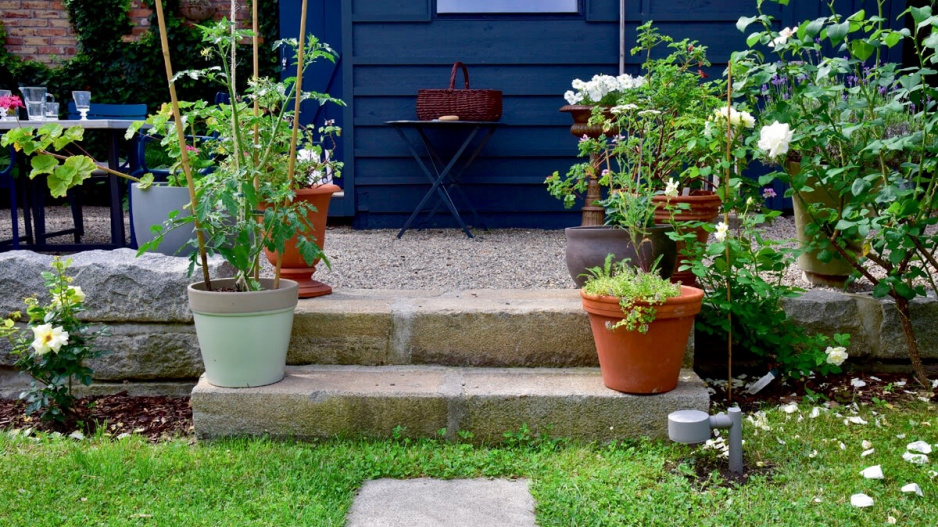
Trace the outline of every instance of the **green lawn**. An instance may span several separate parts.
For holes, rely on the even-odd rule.
[[[812,406],[802,406],[790,414],[778,408],[765,412],[764,429],[745,421],[745,462],[753,473],[745,485],[729,485],[715,471],[696,478],[696,467],[717,463],[715,450],[647,440],[604,445],[574,444],[559,440],[528,438],[523,432],[512,433],[512,444],[496,448],[429,440],[340,440],[300,444],[247,439],[200,444],[184,439],[153,445],[134,437],[116,441],[101,437],[84,439],[0,433],[0,526],[240,526],[244,525],[299,526],[340,525],[361,482],[374,478],[415,478],[529,477],[540,526],[617,525],[886,525],[891,516],[900,525],[938,525],[938,453],[931,454],[928,464],[914,464],[902,459],[907,444],[917,440],[938,444],[938,416],[934,405],[916,402],[898,408],[882,405],[861,408],[855,414],[846,406],[810,418]],[[850,506],[850,495],[863,492],[875,499],[874,506],[863,509]],[[858,472],[872,465],[882,465],[884,480],[865,480]],[[902,486],[914,482],[921,486],[925,497],[899,491]],[[844,424],[844,418],[859,416],[868,424]],[[861,458],[867,440],[875,452]]]

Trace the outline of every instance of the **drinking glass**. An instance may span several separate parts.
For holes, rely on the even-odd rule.
[[[91,95],[90,91],[73,91],[72,93],[76,108],[80,115],[81,120],[87,120],[87,114],[90,109],[90,103]]]
[[[59,102],[45,102],[45,120],[58,120],[59,116]]]
[[[45,105],[47,97],[47,89],[44,87],[20,87],[20,91],[23,96],[28,118],[30,120],[44,120],[45,114]]]

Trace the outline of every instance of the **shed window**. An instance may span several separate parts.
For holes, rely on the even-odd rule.
[[[578,13],[578,0],[437,0],[437,14],[473,13]]]

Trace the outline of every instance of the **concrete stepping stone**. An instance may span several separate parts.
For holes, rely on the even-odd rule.
[[[422,478],[407,480],[383,479],[366,481],[355,499],[348,515],[346,527],[532,527],[536,526],[534,513],[535,501],[529,491],[527,480],[482,479],[460,480],[445,480]]]

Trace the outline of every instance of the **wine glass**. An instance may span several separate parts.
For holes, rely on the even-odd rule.
[[[87,120],[87,114],[90,109],[90,103],[91,95],[90,91],[72,91],[76,109],[80,114],[80,120]]]

